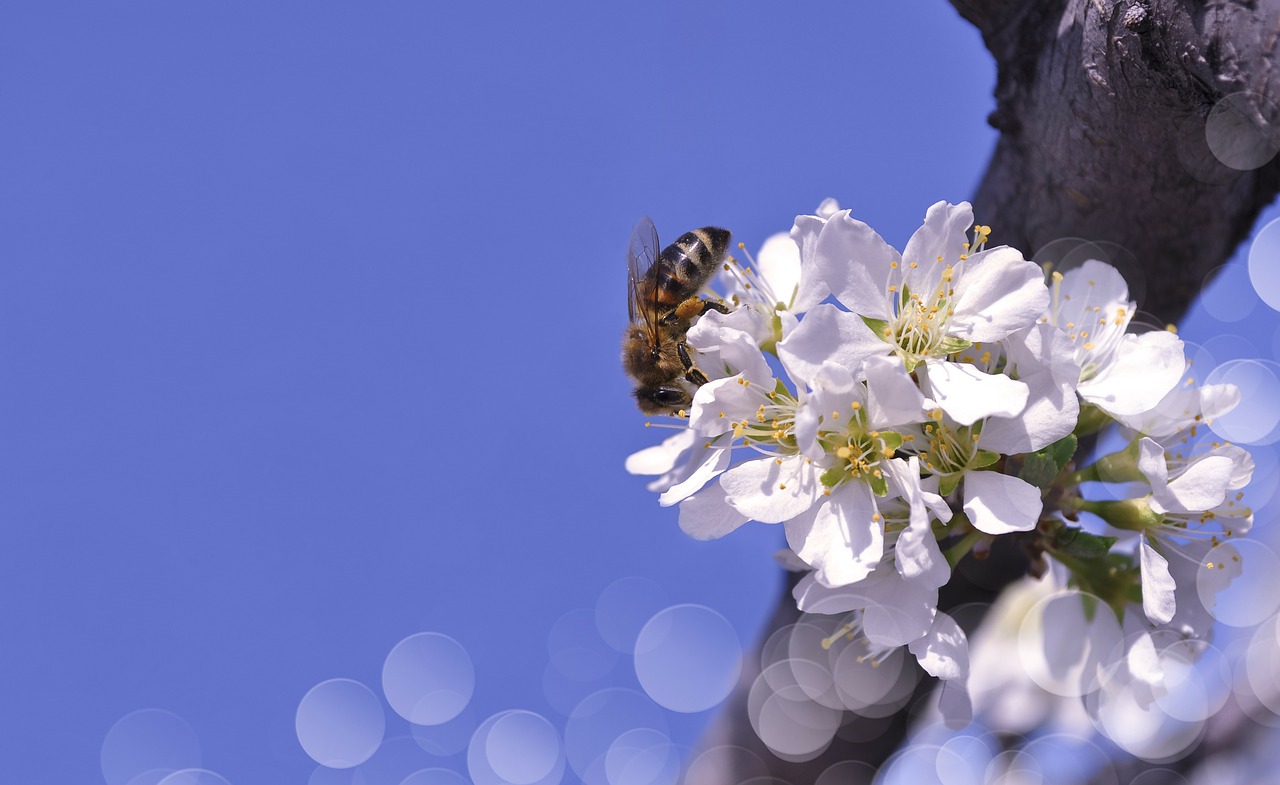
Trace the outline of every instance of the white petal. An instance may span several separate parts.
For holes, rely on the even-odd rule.
[[[939,201],[928,208],[922,226],[914,232],[903,251],[902,260],[908,266],[915,262],[917,270],[923,270],[938,264],[959,264],[961,255],[967,252],[966,244],[969,239],[966,233],[973,223],[973,212],[970,203],[950,204],[944,201]]]
[[[1175,591],[1176,585],[1170,574],[1167,560],[1152,548],[1144,536],[1140,543],[1140,563],[1143,609],[1146,616],[1153,624],[1165,624],[1171,620],[1176,610]]]
[[[922,668],[931,675],[943,680],[961,679],[967,676],[969,668],[969,661],[967,637],[955,620],[946,613],[938,612],[930,630],[925,636],[910,643],[909,649],[917,658]]]
[[[1022,412],[1029,398],[1029,390],[1026,384],[1001,374],[988,374],[972,365],[932,359],[926,361],[928,392],[941,408],[953,419],[962,425],[970,425],[980,419],[993,416],[1012,417]]]
[[[887,429],[920,422],[924,419],[924,398],[916,383],[906,371],[902,361],[895,355],[883,355],[866,358],[863,363],[863,372],[867,381],[867,398],[868,426],[873,429]]]
[[[829,304],[821,304],[810,310],[796,328],[778,344],[778,356],[793,380],[810,380],[824,362],[835,362],[851,370],[858,369],[866,357],[889,352],[889,346],[874,335],[860,317]]]
[[[1210,455],[1197,460],[1188,466],[1160,493],[1153,487],[1151,508],[1160,513],[1173,511],[1188,512],[1198,512],[1213,509],[1224,501],[1235,467],[1231,457],[1224,455]]]
[[[754,324],[756,320],[763,321],[757,312],[751,309],[739,308],[725,315],[712,311],[700,319],[688,335],[689,345],[698,350],[697,363],[704,372],[718,376],[740,374],[753,383],[772,385],[772,372],[759,347],[762,337],[770,335],[772,331],[766,327],[762,335],[749,323],[746,330],[727,325],[730,320],[741,322],[736,316],[740,313],[753,314],[748,321]]]
[[[1078,388],[1081,397],[1109,413],[1120,415],[1137,415],[1153,408],[1172,390],[1182,376],[1186,366],[1183,342],[1175,335],[1166,331],[1156,331],[1137,335],[1131,334],[1125,335],[1109,365],[1092,378],[1081,382]]]
[[[957,730],[968,726],[973,718],[973,705],[968,691],[960,680],[944,681],[940,689],[938,708],[943,718],[944,724],[949,728]]]
[[[740,514],[726,502],[724,493],[718,484],[713,484],[681,502],[679,506],[679,524],[681,529],[694,539],[705,540],[720,538],[735,530],[750,519]]]
[[[791,592],[796,600],[798,609],[807,613],[837,614],[864,607],[865,599],[854,589],[859,585],[836,588],[827,587],[818,582],[814,574],[810,573],[800,580]]]
[[[815,508],[786,522],[785,527],[788,543],[799,557],[816,569],[816,578],[825,585],[837,587],[863,580],[879,563],[884,553],[883,526],[872,518],[876,511],[871,489],[863,482],[846,482],[838,487]]]
[[[1047,369],[1056,381],[1070,385],[1073,391],[1079,380],[1081,373],[1080,367],[1074,356],[1075,346],[1065,332],[1052,324],[1036,324],[1031,327],[1016,331],[999,343],[1005,347],[1009,367],[1005,372],[1017,378],[1024,378]]]
[[[625,468],[628,473],[642,475],[662,475],[674,469],[679,458],[692,447],[696,435],[691,431],[686,429],[678,432],[661,443],[641,450],[631,455],[626,459]]]
[[[992,471],[966,472],[964,479],[964,509],[974,527],[988,534],[999,535],[1015,531],[1028,531],[1036,527],[1043,505],[1039,489],[1016,477]]]
[[[904,580],[892,567],[887,565],[873,573],[873,578],[855,585],[861,588],[868,599],[863,619],[864,632],[870,642],[881,646],[898,646],[907,644],[928,633],[937,614],[937,589],[924,586],[921,582]]]
[[[828,219],[841,209],[837,199],[830,197],[826,197],[820,204],[815,213],[816,215],[824,220]]]
[[[950,567],[942,554],[930,524],[931,512],[924,499],[925,494],[920,487],[919,468],[919,457],[913,456],[905,463],[898,459],[884,462],[884,470],[892,488],[898,489],[902,497],[910,506],[910,518],[907,528],[901,532],[895,545],[895,564],[899,573],[907,580],[918,580],[931,587],[939,587],[945,584],[950,576]],[[951,510],[947,509],[943,521],[949,518]],[[935,497],[940,500],[945,508],[945,500]]]
[[[709,481],[725,471],[730,461],[730,453],[728,449],[715,448],[705,449],[701,455],[697,454],[698,446],[686,467],[687,476],[682,481],[673,485],[659,496],[660,506],[670,506],[684,500],[701,489]]]
[[[815,463],[801,454],[779,458],[762,458],[749,461],[734,467],[723,474],[720,482],[727,495],[728,502],[745,516],[766,523],[780,523],[803,513],[821,496],[820,471]]]
[[[955,284],[954,312],[947,322],[948,333],[973,342],[997,341],[1015,331],[1032,325],[1043,313],[1049,302],[1049,291],[1045,284],[1042,271],[1035,263],[1023,260],[1020,252],[1004,246],[980,252],[969,258]]]
[[[855,313],[878,319],[890,319],[888,300],[885,285],[892,264],[901,261],[898,253],[867,225],[850,217],[848,210],[834,214],[823,226],[820,234],[807,250],[804,240],[798,240],[802,253],[802,263],[813,267],[841,304]]]
[[[1011,455],[1039,450],[1065,437],[1074,430],[1079,418],[1079,401],[1071,384],[1057,381],[1049,370],[1045,370],[1019,379],[1028,386],[1029,396],[1027,405],[1018,416],[1010,418],[992,417],[984,423],[981,438],[981,447],[1002,454]]]
[[[756,258],[758,272],[788,311],[795,313],[804,313],[819,303],[831,293],[818,274],[804,275],[801,263],[800,249],[795,239],[783,232],[767,238]]]
[[[756,256],[756,272],[777,299],[775,306],[782,305],[784,310],[789,310],[799,290],[801,276],[799,247],[787,233],[776,233],[766,239]]]
[[[1165,458],[1163,448],[1154,440],[1148,437],[1142,437],[1139,442],[1138,467],[1152,489],[1153,493],[1163,494],[1168,485],[1168,464]]]
[[[1154,640],[1149,632],[1143,631],[1132,637],[1129,643],[1129,647],[1125,655],[1126,663],[1129,673],[1150,687],[1160,687],[1164,680],[1164,672],[1159,653],[1156,649]],[[1126,614],[1126,622],[1130,616]]]

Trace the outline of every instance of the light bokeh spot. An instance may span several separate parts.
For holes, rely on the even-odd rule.
[[[1232,627],[1253,627],[1273,615],[1280,607],[1280,560],[1272,549],[1258,541],[1233,539],[1222,543],[1209,550],[1196,574],[1196,588],[1200,600],[1217,621]]]
[[[470,785],[465,777],[451,770],[437,767],[416,770],[398,784],[401,785]]]
[[[1225,362],[1209,372],[1204,379],[1205,384],[1231,383],[1240,389],[1240,403],[1234,409],[1215,418],[1210,425],[1213,431],[1226,440],[1243,445],[1268,445],[1280,440],[1280,409],[1274,402],[1280,399],[1280,365],[1264,360],[1239,359]]]
[[[107,785],[130,785],[134,783],[152,785],[171,772],[199,767],[201,763],[201,748],[195,732],[188,723],[174,713],[159,708],[148,708],[131,712],[117,721],[107,733],[101,746],[100,761],[102,773]]]
[[[621,734],[611,745],[605,756],[605,774],[609,785],[675,785],[679,779],[681,766],[679,750],[664,733],[648,728],[638,728]]]
[[[467,706],[473,694],[475,683],[474,666],[466,650],[454,638],[435,632],[423,632],[406,637],[392,649],[384,662],[382,673],[382,685],[389,704],[398,715],[416,725],[437,725],[453,719]]]
[[[1249,247],[1247,262],[1248,275],[1253,288],[1261,300],[1274,310],[1280,311],[1280,217],[1269,222],[1257,232]]]
[[[567,720],[564,733],[564,744],[569,765],[581,780],[589,785],[608,785],[606,766],[608,752],[619,737],[638,728],[648,728],[669,737],[668,724],[661,709],[646,696],[633,690],[618,688],[607,688],[589,695],[574,708]]]
[[[703,605],[683,604],[669,607],[654,615],[642,629],[636,640],[635,667],[638,680],[648,695],[658,704],[673,711],[690,713],[708,710],[719,704],[732,692],[741,671],[742,646],[731,624],[719,613]]]
[[[1248,92],[1238,92],[1226,96],[1216,103],[1210,112],[1205,124],[1205,137],[1208,147],[1219,161],[1232,169],[1246,171],[1257,169],[1272,159],[1280,149],[1280,136],[1276,132],[1277,113],[1274,105],[1260,94]]]
[[[615,581],[602,591],[597,601],[594,614],[600,636],[611,647],[620,653],[630,654],[634,651],[637,638],[641,630],[653,615],[668,605],[667,590],[653,580],[637,576],[628,576]]]
[[[360,765],[373,755],[382,741],[385,730],[385,713],[377,696],[362,683],[349,679],[338,678],[322,682],[309,690],[299,703],[295,719],[297,737],[305,752],[319,764],[332,768],[343,769]]]
[[[175,771],[169,774],[159,781],[156,785],[231,785],[227,779],[212,771],[199,768],[192,768]]]
[[[558,732],[552,724],[539,714],[522,709],[500,713],[491,725],[484,740],[484,753],[493,772],[505,781],[514,785],[530,785],[554,780],[558,782],[565,766],[563,749]]]

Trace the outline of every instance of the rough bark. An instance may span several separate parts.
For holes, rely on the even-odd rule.
[[[996,150],[973,201],[978,220],[994,227],[992,243],[1016,246],[1038,261],[1069,265],[1090,257],[1107,259],[1123,270],[1142,309],[1161,322],[1177,322],[1215,269],[1228,259],[1280,185],[1280,74],[1275,66],[1280,35],[1280,0],[1196,3],[1180,0],[951,0],[959,13],[979,29],[997,64],[996,107],[988,121],[1001,132]],[[704,741],[704,746],[735,745],[754,751],[768,766],[768,774],[796,785],[814,782],[833,762],[850,760],[878,766],[899,747],[908,726],[912,704],[884,721],[852,717],[827,751],[814,760],[792,764],[772,756],[756,736],[747,717],[747,694],[758,669],[747,668],[736,694]],[[1017,547],[1005,547],[981,565],[981,586],[958,576],[944,591],[939,606],[944,610],[990,599],[1025,570]],[[787,585],[764,637],[799,618]],[[759,770],[719,771],[713,785],[735,785],[760,774]],[[1219,734],[1206,737],[1223,747],[1242,734]],[[926,678],[916,688],[916,698],[926,695],[933,685]]]

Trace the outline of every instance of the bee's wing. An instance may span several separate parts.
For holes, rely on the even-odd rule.
[[[656,303],[640,303],[639,283],[648,273],[659,253],[659,243],[656,228],[647,215],[640,218],[635,225],[631,235],[628,253],[628,312],[631,323],[637,322],[637,308],[650,331],[654,329],[652,321],[656,312]],[[657,293],[655,287],[654,292],[655,298]]]

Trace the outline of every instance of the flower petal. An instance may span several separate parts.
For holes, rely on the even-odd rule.
[[[740,513],[727,503],[723,489],[717,484],[713,484],[681,502],[679,506],[679,525],[684,532],[695,539],[702,540],[716,539],[725,536],[735,530],[750,519]]]
[[[1043,314],[1050,297],[1040,267],[1024,259],[1019,251],[1006,247],[998,247],[975,254],[963,263],[964,267],[955,284],[954,311],[947,323],[949,334],[974,342],[997,341],[1015,331],[1032,325]]]
[[[981,436],[981,447],[995,452],[1011,455],[1039,450],[1065,437],[1074,430],[1079,418],[1079,401],[1071,384],[1057,381],[1052,372],[1047,369],[1020,379],[1028,387],[1029,397],[1026,406],[1018,416],[1010,418],[990,417],[984,424]]]
[[[924,636],[908,644],[909,649],[917,658],[922,668],[931,675],[943,680],[963,679],[967,676],[969,668],[968,644],[966,635],[954,619],[944,612],[938,612],[928,633]]]
[[[1137,415],[1153,408],[1172,390],[1184,373],[1186,362],[1183,341],[1168,331],[1154,331],[1139,335],[1129,334],[1123,337],[1110,364],[1092,378],[1081,382],[1078,388],[1080,397],[1109,413],[1120,415]]]
[[[922,226],[914,232],[903,251],[902,260],[909,269],[924,270],[938,264],[959,264],[961,255],[968,251],[968,230],[973,224],[973,211],[968,201],[955,204],[939,201],[928,208]],[[909,280],[915,290],[917,281]]]
[[[1169,571],[1168,561],[1151,546],[1144,536],[1140,543],[1140,566],[1142,589],[1142,602],[1145,615],[1154,624],[1158,625],[1168,623],[1173,617],[1176,610],[1175,591],[1176,585]]]
[[[980,419],[993,416],[1012,417],[1019,415],[1025,407],[1029,396],[1027,385],[1002,374],[988,374],[972,365],[933,359],[926,361],[927,382],[929,394],[950,417],[962,425],[970,425]]]
[[[986,534],[999,535],[1015,531],[1028,531],[1035,528],[1043,507],[1040,490],[1019,478],[992,471],[970,472],[964,475],[964,510],[975,527]]]
[[[631,474],[646,475],[662,475],[674,469],[680,457],[690,449],[694,443],[695,435],[692,431],[685,429],[666,439],[661,443],[638,451],[627,457],[625,464],[626,471]]]
[[[730,450],[721,448],[707,448],[695,445],[693,454],[684,469],[685,475],[683,480],[671,486],[659,496],[660,506],[670,506],[684,500],[701,489],[709,481],[724,472],[730,461]]]
[[[825,585],[836,587],[854,583],[867,577],[879,563],[884,553],[883,527],[874,517],[876,509],[871,489],[863,482],[848,482],[839,486],[815,508],[786,522],[785,527],[788,545],[806,562],[814,568],[817,579]]]
[[[748,461],[732,468],[722,475],[720,482],[726,493],[728,503],[745,516],[766,523],[778,523],[792,518],[808,510],[821,494],[821,485],[818,479],[820,472],[815,463],[802,455],[792,455],[780,458],[767,457]]]
[[[868,426],[873,429],[887,429],[923,421],[925,404],[924,398],[915,382],[906,371],[902,361],[895,355],[883,355],[866,358],[862,365],[867,383],[867,400]]]
[[[831,361],[852,370],[858,369],[867,357],[889,352],[889,346],[874,335],[869,327],[855,314],[843,311],[831,304],[820,304],[808,312],[800,323],[788,336],[778,343],[778,355],[791,379],[810,381],[824,362]]]
[[[893,263],[901,261],[898,253],[867,225],[850,217],[848,209],[833,215],[824,225],[816,240],[809,245],[802,239],[797,239],[801,249],[802,264],[811,266],[828,286],[839,302],[854,313],[878,319],[891,318],[884,282]]]

